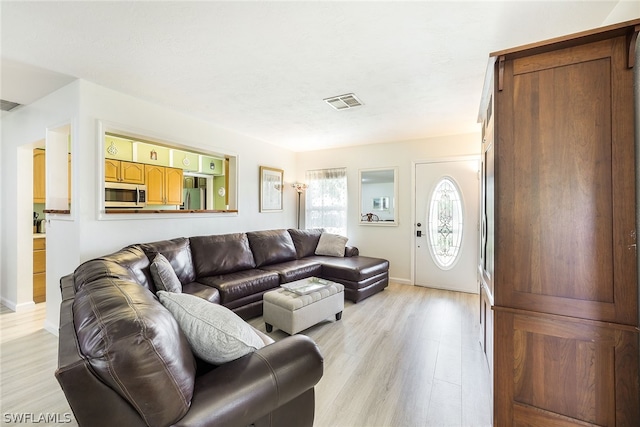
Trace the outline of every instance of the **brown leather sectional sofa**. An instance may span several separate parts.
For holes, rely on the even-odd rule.
[[[113,254],[85,262],[72,274],[61,279],[62,295],[59,343],[59,365],[56,376],[80,425],[95,426],[125,425],[130,426],[312,426],[314,415],[314,386],[322,376],[323,358],[314,342],[303,335],[289,337],[277,342],[256,330],[266,346],[231,362],[215,367],[195,357],[174,318],[158,301],[148,266],[156,253],[162,253],[170,262],[183,287],[183,291],[223,305],[246,319],[262,314],[262,294],[284,283],[311,276],[319,276],[345,285],[345,297],[356,302],[381,290],[388,285],[388,260],[359,256],[357,248],[346,247],[344,258],[320,256],[314,254],[322,230],[269,230],[254,232],[184,238],[128,246]]]

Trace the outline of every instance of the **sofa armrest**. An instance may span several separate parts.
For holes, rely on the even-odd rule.
[[[351,257],[358,256],[359,254],[359,250],[357,247],[353,246],[346,246],[345,249],[345,257]]]
[[[262,348],[241,358],[223,365],[196,379],[190,410],[175,426],[246,426],[290,401],[315,386],[323,375],[323,358],[316,344],[309,338],[303,335],[294,335]],[[314,411],[313,407],[296,409]]]
[[[60,310],[58,367],[54,374],[63,391],[79,425],[89,425],[97,427],[117,426],[143,426],[147,425],[134,408],[114,391],[97,378],[86,359],[82,356],[74,329],[72,308],[75,294],[74,276],[70,274],[61,278],[60,282],[62,295]]]

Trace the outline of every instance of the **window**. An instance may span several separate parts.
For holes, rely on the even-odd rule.
[[[306,215],[305,220],[306,228],[323,228],[328,232],[342,235],[346,235],[347,229],[347,185],[346,168],[315,170],[306,172],[306,181],[308,185],[306,193]]]
[[[433,259],[437,266],[444,270],[452,268],[458,257],[462,241],[463,221],[462,203],[460,193],[453,179],[448,177],[444,177],[439,181],[434,190],[431,197],[429,213],[428,219],[430,251]]]
[[[186,211],[192,213],[222,213],[237,212],[237,156],[173,142],[128,131],[114,128],[101,122],[103,167],[98,170],[104,189],[101,195],[101,219],[118,216],[122,214],[147,212],[153,214],[160,210],[164,213]]]

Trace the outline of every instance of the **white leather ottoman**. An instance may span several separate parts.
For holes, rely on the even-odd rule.
[[[300,295],[282,288],[263,294],[263,316],[266,326],[266,331],[271,332],[274,326],[292,335],[310,327],[335,314],[336,320],[340,320],[344,306],[344,285],[333,282],[328,282],[329,284],[322,288],[304,295]],[[309,278],[287,284],[290,285],[309,283]]]

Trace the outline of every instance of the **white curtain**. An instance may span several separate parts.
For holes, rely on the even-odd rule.
[[[306,204],[305,228],[323,228],[328,232],[345,236],[347,232],[347,185],[346,168],[336,168],[334,169],[313,170],[306,172],[306,182],[308,185],[305,198]]]

